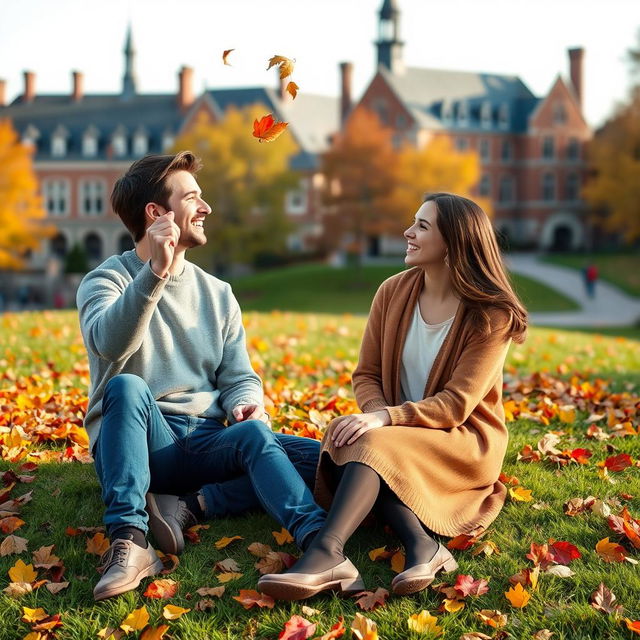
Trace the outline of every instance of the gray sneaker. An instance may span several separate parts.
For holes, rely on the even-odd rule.
[[[101,557],[102,567],[101,565],[102,576],[96,585],[93,592],[96,601],[112,597],[136,588],[143,578],[158,574],[163,568],[162,562],[151,545],[148,545],[146,549],[139,546],[130,540],[118,538],[111,543],[109,548]]]
[[[149,518],[149,528],[155,539],[159,548],[162,552],[177,555],[184,550],[184,542],[183,531],[197,523],[197,519],[187,507],[185,502],[174,495],[153,494],[149,492],[146,496],[146,508]]]

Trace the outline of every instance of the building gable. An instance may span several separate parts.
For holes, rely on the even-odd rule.
[[[567,133],[589,135],[590,130],[582,113],[574,92],[559,75],[547,95],[540,102],[529,118],[528,128],[530,133],[538,133],[544,131],[551,131],[555,129],[561,129]]]

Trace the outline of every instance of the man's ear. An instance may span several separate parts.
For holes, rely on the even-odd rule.
[[[153,202],[149,202],[145,207],[145,217],[148,223],[152,223],[159,217],[165,214],[166,212],[162,206],[157,204]]]

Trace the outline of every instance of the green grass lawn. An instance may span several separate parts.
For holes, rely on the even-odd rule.
[[[563,504],[571,498],[593,496],[609,502],[616,514],[624,503],[636,518],[640,513],[640,469],[634,466],[603,480],[595,463],[613,454],[625,453],[640,459],[640,436],[600,440],[586,438],[586,413],[578,408],[577,421],[567,424],[553,418],[548,426],[527,418],[508,423],[511,435],[504,466],[505,474],[518,476],[521,486],[532,491],[532,502],[508,501],[485,537],[498,547],[500,554],[472,556],[471,551],[454,551],[460,569],[441,580],[453,582],[457,573],[490,580],[488,594],[466,600],[466,608],[456,613],[439,612],[443,597],[431,589],[410,597],[390,596],[386,606],[363,614],[377,622],[380,639],[391,640],[425,637],[407,631],[407,617],[424,609],[436,615],[445,639],[458,640],[464,632],[478,631],[493,637],[497,631],[479,621],[474,614],[483,609],[496,609],[508,615],[506,630],[513,639],[529,639],[542,628],[554,631],[553,640],[578,640],[634,637],[619,618],[596,611],[588,602],[601,581],[612,589],[630,620],[640,619],[640,578],[637,566],[628,562],[605,564],[594,551],[600,539],[620,540],[602,517],[591,512],[573,517],[563,514]],[[15,600],[0,591],[0,640],[26,638],[31,626],[20,620],[24,607],[43,607],[48,614],[61,613],[63,625],[55,636],[61,639],[86,640],[105,627],[117,627],[130,612],[146,604],[154,627],[164,622],[161,610],[167,602],[193,610],[169,624],[168,636],[175,640],[276,639],[292,613],[319,623],[314,637],[320,637],[343,615],[347,630],[359,609],[353,600],[325,594],[300,603],[277,603],[273,609],[245,609],[232,598],[242,589],[254,589],[259,575],[247,546],[255,540],[296,555],[294,545],[278,546],[270,533],[280,527],[264,513],[213,521],[198,544],[188,543],[177,569],[167,577],[179,582],[178,594],[169,601],[144,598],[144,587],[96,605],[90,593],[98,578],[96,556],[85,553],[86,536],[68,537],[65,528],[100,525],[102,512],[99,488],[92,465],[73,462],[40,464],[33,483],[16,485],[11,498],[33,491],[33,499],[22,507],[20,517],[26,522],[14,534],[28,539],[28,552],[0,557],[0,590],[9,584],[8,570],[19,558],[29,564],[33,550],[55,543],[54,553],[64,561],[69,587],[55,596],[42,587]],[[245,313],[249,352],[279,411],[278,425],[305,418],[310,407],[341,392],[350,403],[349,374],[355,364],[365,319],[360,315],[276,313]],[[9,390],[17,384],[28,397],[41,396],[46,404],[54,392],[70,393],[73,388],[87,389],[86,363],[74,312],[7,314],[0,319],[0,438],[6,438],[8,418],[18,410],[7,402]],[[640,342],[632,338],[546,329],[532,329],[527,343],[511,347],[505,371],[507,382],[541,371],[565,380],[579,371],[594,384],[598,377],[612,382],[602,399],[602,411],[620,401],[619,392],[636,394],[640,384]],[[564,579],[543,573],[527,607],[516,610],[505,598],[510,576],[533,563],[526,558],[531,543],[546,543],[552,538],[575,544],[583,556],[570,564],[573,576]],[[387,562],[371,562],[368,551],[398,542],[380,524],[360,530],[347,545],[347,554],[362,571],[368,589],[389,588],[393,574]],[[517,455],[527,443],[534,446],[549,429],[561,433],[561,449],[587,448],[594,453],[588,465],[517,462]],[[226,584],[226,593],[206,612],[194,611],[198,588],[219,585],[214,564],[231,557],[240,565],[241,577]],[[244,538],[219,551],[213,542],[234,534]],[[623,542],[632,559],[640,560],[640,551]],[[19,464],[1,460],[0,470],[17,469]],[[523,394],[534,393],[542,382],[533,382]],[[304,604],[319,611],[303,613]],[[637,428],[637,414],[628,416]]]
[[[586,256],[582,254],[556,254],[545,256],[544,261],[553,264],[570,267],[576,269],[583,269],[591,257],[598,268],[600,277],[605,280],[617,286],[629,294],[637,297],[640,296],[640,253],[629,253],[627,254],[596,254],[592,256]]]
[[[244,310],[262,311],[279,310],[306,312],[339,313],[368,313],[373,296],[382,281],[403,269],[403,265],[393,266],[364,266],[360,268],[332,268],[318,263],[266,271],[232,281],[234,291]],[[512,275],[515,287],[529,311],[561,311],[579,309],[576,303],[554,290],[536,281],[520,275]]]

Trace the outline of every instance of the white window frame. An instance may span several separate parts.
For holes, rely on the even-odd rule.
[[[125,157],[127,154],[127,136],[123,133],[117,132],[112,137],[112,143],[113,155],[116,157]]]
[[[83,135],[82,142],[82,154],[84,157],[91,158],[98,156],[98,136],[94,133],[87,132]]]
[[[508,130],[510,126],[510,114],[509,105],[505,103],[500,105],[498,113],[498,124],[499,128],[504,130]]]
[[[149,138],[147,134],[143,132],[136,132],[134,135],[132,145],[133,149],[132,150],[134,156],[143,156],[148,153],[149,147]]]
[[[70,205],[70,183],[68,179],[57,177],[49,177],[42,180],[42,195],[47,215],[53,217],[63,217],[69,215]],[[49,203],[50,199],[57,205],[49,209]],[[58,206],[62,201],[63,207]]]
[[[65,157],[67,153],[67,143],[66,136],[59,134],[52,135],[51,141],[51,157]]]
[[[98,217],[106,214],[106,181],[98,177],[83,177],[78,184],[78,208],[80,215],[88,217]],[[100,210],[95,206],[99,199],[101,203]],[[90,204],[87,208],[87,196],[89,199]]]
[[[461,101],[458,106],[457,121],[458,126],[463,127],[469,127],[469,104],[465,101]]]
[[[489,130],[492,126],[492,106],[490,102],[484,101],[481,106],[481,127]]]

